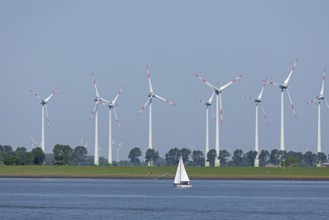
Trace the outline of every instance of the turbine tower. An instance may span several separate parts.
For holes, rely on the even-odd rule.
[[[59,87],[58,87],[45,99],[44,99],[37,94],[37,93],[32,90],[30,90],[33,95],[39,99],[42,106],[42,127],[41,144],[41,148],[44,153],[45,153],[45,145],[44,122],[45,112],[46,110],[46,115],[48,127],[49,129],[50,123],[48,115],[48,112],[47,105],[50,100],[57,91],[58,91]]]
[[[117,94],[113,100],[114,101],[108,102],[106,103],[109,108],[109,143],[108,160],[108,164],[112,164],[113,160],[112,159],[112,110],[113,110],[115,117],[117,125],[121,130],[121,128],[120,123],[116,112],[115,110],[116,102],[118,98],[119,95],[121,94],[123,87],[121,87]]]
[[[209,151],[209,120],[209,107],[211,107],[212,100],[215,93],[214,92],[208,101],[205,101],[200,99],[196,99],[196,101],[200,102],[205,104],[206,108],[206,132],[205,149],[204,156],[205,154],[205,167],[209,167],[209,161],[207,161],[207,154]],[[211,109],[212,111],[212,108]]]
[[[223,112],[222,105],[222,100],[221,95],[222,91],[228,87],[230,85],[240,79],[243,75],[244,74],[241,74],[237,77],[226,84],[220,87],[216,86],[214,86],[208,82],[198,74],[195,74],[195,76],[201,80],[201,81],[207,85],[212,89],[213,89],[215,94],[216,94],[216,130],[216,153],[217,155],[215,159],[215,167],[220,167],[220,161],[218,158],[220,150],[219,141],[219,116],[218,118],[219,111],[220,111],[221,125],[222,123],[222,116]],[[218,107],[220,101],[220,110]]]
[[[96,81],[94,73],[92,73],[94,88],[95,86],[96,96],[94,99],[95,105],[93,110],[89,118],[90,120],[92,116],[95,116],[95,140],[94,157],[94,165],[99,166],[99,151],[98,134],[98,105],[101,104],[105,103],[109,103],[107,100],[103,99],[99,96],[99,93],[97,88]]]
[[[148,78],[149,88],[148,98],[149,97],[145,103],[141,108],[137,114],[138,117],[143,111],[146,106],[149,105],[149,134],[148,145],[148,149],[153,149],[152,140],[152,100],[153,98],[157,98],[163,101],[175,106],[176,104],[173,102],[167,99],[165,99],[154,93],[151,82],[150,73],[147,63],[146,66]],[[149,163],[148,165],[150,166],[153,165]]]
[[[124,142],[118,143],[114,140],[113,139],[112,144],[115,145],[117,150],[116,151],[116,159],[117,165],[119,162],[119,152],[120,148],[123,143]]]
[[[312,100],[311,100],[306,104],[311,104],[315,102],[316,100],[318,103],[318,126],[317,143],[317,152],[318,154],[322,152],[321,145],[321,101],[323,101],[329,109],[329,107],[328,103],[326,100],[324,96],[324,89],[325,77],[326,69],[324,69],[323,79],[322,81],[322,85],[319,96]],[[320,167],[321,165],[320,161],[318,164],[317,162],[317,167]]]
[[[256,103],[255,108],[255,128],[255,150],[257,153],[256,157],[254,161],[254,167],[259,167],[259,142],[258,125],[258,111],[259,105],[261,108],[267,125],[268,127],[268,122],[267,117],[265,113],[264,109],[261,103],[262,101],[262,97],[265,86],[265,84],[263,84],[261,91],[257,98],[249,97],[245,97],[246,99],[254,101]]]
[[[297,58],[288,76],[284,82],[282,83],[278,83],[266,80],[263,81],[265,82],[272,85],[278,87],[280,90],[281,88],[281,123],[280,142],[280,150],[284,151],[285,149],[284,129],[284,91],[286,91],[288,96],[291,107],[294,115],[297,120],[297,115],[290,95],[288,89],[288,84],[291,76],[293,72],[294,71],[298,61],[298,58]]]

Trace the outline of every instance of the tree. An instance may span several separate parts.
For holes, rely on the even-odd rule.
[[[287,166],[301,166],[301,164],[302,166],[303,156],[302,152],[298,152],[290,151],[286,153],[286,159],[287,157],[286,161],[288,161],[284,164]]]
[[[281,166],[284,165],[284,162],[286,158],[286,151],[280,150],[279,152],[279,156],[278,160],[279,158],[279,163]]]
[[[291,156],[287,156],[287,157],[283,164],[285,167],[296,167],[298,163],[298,161],[296,157]]]
[[[269,151],[265,150],[262,150],[260,153],[258,158],[260,163],[260,166],[264,166],[268,163],[270,156],[270,155]]]
[[[140,157],[142,155],[141,150],[140,148],[136,147],[132,149],[129,154],[128,157],[129,158],[131,163],[133,163],[134,166],[136,166],[140,164],[139,156]]]
[[[17,159],[17,165],[27,165],[32,163],[31,154],[32,153],[27,152],[26,148],[24,147],[18,147],[15,152]]]
[[[226,150],[220,150],[219,157],[221,166],[227,166],[228,164],[228,159],[226,159],[232,155]]]
[[[56,144],[53,149],[54,157],[54,165],[68,165],[72,159],[73,157],[73,152],[72,148],[68,145],[66,145]]]
[[[169,166],[174,166],[178,164],[179,160],[180,152],[178,148],[173,148],[169,150],[167,154],[166,152],[165,159],[166,161]]]
[[[15,154],[15,153],[10,145],[4,145],[3,148],[2,157],[3,155],[3,163],[6,165],[16,165],[17,163],[17,158]]]
[[[244,165],[248,166],[252,166],[254,165],[254,161],[257,155],[257,151],[251,150],[247,152],[246,152],[243,157]]]
[[[277,167],[280,163],[280,159],[279,161],[280,154],[278,149],[273,149],[270,154],[270,161],[269,159],[270,163],[272,163],[273,165],[277,165]]]
[[[209,162],[210,166],[214,166],[215,164],[215,160],[217,156],[217,153],[215,149],[211,149],[213,150],[209,150],[207,154],[207,161]]]
[[[204,155],[202,151],[198,150],[194,150],[192,154],[192,165],[195,166],[204,166]]]
[[[32,161],[34,165],[43,165],[45,161],[45,155],[41,148],[39,147],[35,147],[37,148],[32,149],[31,154]]]
[[[147,149],[146,153],[145,154],[145,162],[150,165],[153,166],[159,157],[159,156],[158,152],[153,149]]]
[[[73,154],[73,156],[76,161],[77,161],[79,166],[80,166],[81,162],[82,162],[86,159],[86,155],[88,154],[87,148],[83,146],[78,146],[74,149]]]
[[[1,144],[0,147],[0,163],[1,165],[4,164],[4,154],[3,156],[4,152],[4,148]]]
[[[316,163],[317,159],[317,155],[311,152],[312,151],[307,151],[303,156],[303,160],[306,166],[314,166]]]
[[[243,151],[240,149],[238,149],[234,151],[233,154],[232,161],[233,159],[233,164],[236,166],[240,166],[242,165],[242,161]]]
[[[180,151],[180,156],[182,157],[184,164],[188,163],[189,161],[190,155],[191,157],[191,150],[190,150],[186,148],[182,148]]]
[[[325,153],[321,152],[320,151],[317,155],[317,163],[321,164],[327,162],[327,157]]]

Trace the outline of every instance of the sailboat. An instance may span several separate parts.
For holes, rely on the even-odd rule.
[[[173,185],[178,188],[191,188],[192,186],[191,182],[189,178],[185,169],[185,167],[181,156],[180,158],[176,173]]]

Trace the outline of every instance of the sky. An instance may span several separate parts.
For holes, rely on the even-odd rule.
[[[324,67],[329,68],[328,48],[329,28],[328,1],[299,1],[295,0],[263,1],[259,0],[207,1],[173,0],[161,1],[141,0],[101,1],[71,0],[65,1],[33,0],[2,0],[0,4],[0,75],[0,144],[32,149],[31,139],[41,142],[41,104],[30,92],[31,88],[45,98],[59,85],[59,90],[48,103],[50,128],[45,130],[46,153],[51,153],[55,144],[68,144],[73,148],[79,145],[82,137],[90,154],[94,154],[94,118],[88,120],[94,106],[95,93],[91,72],[95,74],[100,97],[112,100],[120,87],[125,87],[118,99],[116,109],[122,129],[116,127],[113,119],[113,138],[123,143],[120,149],[120,159],[126,160],[131,149],[139,146],[144,154],[148,145],[148,108],[139,116],[135,115],[147,99],[149,89],[145,64],[149,65],[154,93],[176,102],[176,107],[157,99],[153,101],[153,146],[163,158],[172,147],[188,147],[192,150],[204,150],[205,140],[205,106],[195,101],[195,98],[208,99],[213,91],[194,76],[198,73],[212,84],[222,86],[243,72],[243,77],[223,91],[223,123],[220,127],[220,147],[231,152],[236,149],[241,149],[245,152],[254,149],[255,117],[255,104],[246,100],[245,96],[258,96],[262,86],[262,80],[267,79],[280,83],[286,79],[295,60],[300,58],[289,83],[289,90],[299,118],[295,119],[285,94],[285,139],[287,151],[316,151],[317,105],[306,105],[307,101],[319,95]],[[280,147],[280,90],[268,84],[265,88],[262,103],[269,120],[269,128],[260,114],[259,123],[260,149],[271,150]],[[108,157],[108,108],[102,105],[99,109],[99,134],[100,156]],[[329,153],[329,109],[322,105],[322,150]],[[215,148],[215,123],[210,120],[210,149]],[[325,87],[325,97],[329,90]]]

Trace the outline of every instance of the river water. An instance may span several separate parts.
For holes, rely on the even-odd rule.
[[[117,219],[229,219],[271,220],[282,219],[310,219],[314,220],[329,219],[329,181],[270,181],[216,180],[196,180],[192,182],[194,188],[188,189],[175,189],[172,185],[172,180],[137,180],[115,179],[58,179],[26,178],[22,179],[18,178],[2,178],[0,182],[0,219]]]

